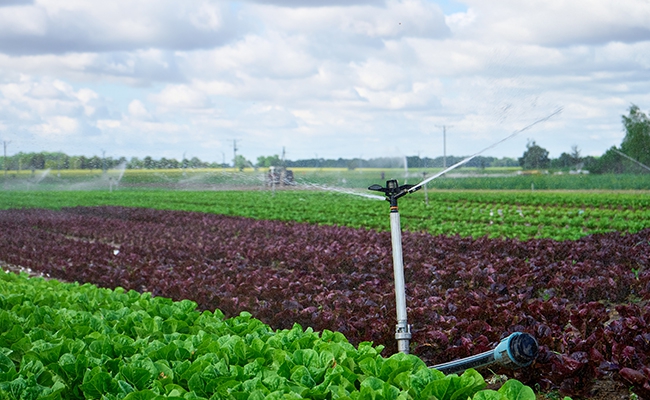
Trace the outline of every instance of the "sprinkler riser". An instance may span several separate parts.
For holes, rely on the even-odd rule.
[[[398,351],[408,354],[410,345],[411,334],[411,330],[407,320],[406,298],[405,291],[405,284],[403,266],[402,245],[400,217],[397,207],[391,207],[390,217],[391,235],[395,288],[397,321],[395,337],[397,341]]]

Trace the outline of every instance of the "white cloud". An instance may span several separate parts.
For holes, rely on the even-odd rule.
[[[250,158],[278,152],[285,145],[291,157],[337,157],[381,156],[397,147],[408,153],[414,149],[432,157],[441,154],[440,144],[422,140],[432,136],[442,124],[451,126],[448,154],[467,154],[480,149],[564,105],[562,116],[530,132],[531,138],[538,134],[553,155],[565,150],[567,139],[591,154],[620,143],[620,116],[632,102],[650,109],[650,39],[647,1],[635,0],[588,2],[496,0],[488,3],[475,0],[462,0],[468,10],[445,15],[435,1],[415,0],[299,2],[295,0],[224,1],[192,0],[181,2],[166,0],[91,2],[84,0],[41,0],[34,2],[14,0],[0,5],[0,120],[4,129],[31,138],[34,151],[49,147],[51,141],[74,138],[78,149],[114,148],[128,156],[134,153],[157,156],[182,149],[209,160],[228,150],[229,140],[240,137],[243,154]],[[498,148],[499,155],[520,156],[527,136]]]
[[[586,0],[565,1],[561,0],[538,0],[522,2],[515,0],[500,0],[488,2],[477,0],[465,0],[470,8],[466,17],[456,16],[456,20],[473,19],[473,23],[467,24],[467,34],[474,38],[485,40],[496,40],[510,42],[520,42],[550,45],[599,44],[615,41],[632,42],[650,40],[650,8],[646,0],[602,0],[597,2]]]
[[[215,45],[226,42],[236,35],[236,31],[227,26],[229,8],[225,3],[202,0],[189,0],[182,2],[167,0],[147,0],[135,2],[120,0],[105,2],[91,2],[79,0],[41,0],[36,3],[11,7],[0,7],[0,50],[12,54],[34,54],[45,53],[62,54],[68,52],[131,50],[155,47],[188,49]]]
[[[201,109],[205,108],[209,106],[209,99],[204,93],[189,86],[185,85],[168,85],[159,93],[151,95],[151,100],[157,104],[161,113],[170,112]]]
[[[315,72],[317,60],[309,53],[309,42],[304,36],[288,36],[275,32],[267,32],[264,37],[256,35],[248,35],[241,41],[206,52],[198,52],[186,55],[185,65],[205,76],[213,76],[218,73],[235,79],[242,74],[280,79],[304,76]]]
[[[137,119],[150,119],[151,117],[150,113],[149,113],[144,105],[141,101],[136,99],[130,102],[128,106],[128,111],[130,116]]]
[[[31,36],[42,36],[46,34],[47,30],[47,14],[41,9],[33,7],[22,7],[16,6],[14,7],[8,7],[0,8],[0,36],[8,34]]]
[[[44,123],[35,126],[34,130],[36,134],[44,139],[53,139],[55,140],[78,133],[80,124],[76,119],[65,116],[53,116],[48,118]]]

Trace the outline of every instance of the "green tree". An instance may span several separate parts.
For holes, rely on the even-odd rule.
[[[530,141],[527,145],[527,149],[519,160],[519,164],[523,169],[528,170],[546,168],[550,166],[549,152],[545,149],[535,143],[535,141]]]
[[[650,120],[648,116],[639,109],[639,107],[634,104],[630,106],[628,115],[623,115],[622,120],[626,133],[621,145],[621,151],[630,157],[645,165],[650,165]]]
[[[127,168],[132,169],[140,169],[144,167],[144,162],[137,157],[132,157],[127,165]]]
[[[571,155],[565,152],[563,152],[560,156],[559,158],[551,160],[551,167],[554,168],[569,168],[573,166],[574,166],[574,161]]]
[[[155,168],[154,161],[151,156],[145,156],[144,160],[143,161],[143,167],[146,169],[151,169]]]
[[[579,164],[583,161],[581,156],[581,152],[577,145],[572,145],[571,149],[571,153],[570,155],[572,159],[573,166],[575,166]]]
[[[251,165],[249,161],[245,159],[245,157],[241,155],[237,155],[234,161],[235,169],[236,167],[239,171],[243,171],[243,169]]]
[[[189,164],[188,164],[190,168],[196,168],[194,169],[202,168],[205,166],[203,162],[197,157],[193,157],[189,160]]]
[[[282,166],[282,161],[278,155],[275,155],[271,156],[259,156],[257,159],[257,166],[260,167]]]
[[[597,174],[613,173],[618,174],[626,172],[626,166],[625,159],[620,154],[616,146],[613,146],[609,149],[591,165],[588,168],[589,171]]]
[[[622,115],[622,122],[626,133],[621,145],[620,149],[614,146],[607,150],[602,156],[590,163],[586,163],[586,167],[590,172],[597,173],[646,173],[647,170],[622,155],[622,154],[645,165],[650,165],[650,118],[644,113],[636,105],[632,104],[629,109],[627,115]]]

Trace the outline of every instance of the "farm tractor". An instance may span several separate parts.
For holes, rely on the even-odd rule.
[[[295,185],[295,181],[293,171],[288,169],[283,166],[270,166],[269,169],[266,180],[266,185],[275,187],[279,185],[284,186],[291,186]]]

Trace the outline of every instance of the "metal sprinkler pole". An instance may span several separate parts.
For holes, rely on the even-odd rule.
[[[402,248],[401,228],[400,217],[397,206],[391,206],[390,215],[391,239],[393,258],[393,263],[395,287],[396,305],[397,321],[395,337],[397,341],[398,351],[404,353],[408,354],[410,345],[411,333],[411,327],[408,323],[407,316],[405,286]]]
[[[372,185],[367,189],[382,192],[386,195],[386,200],[390,202],[390,215],[391,241],[393,257],[393,262],[395,289],[397,321],[395,337],[397,341],[398,351],[407,354],[409,353],[411,334],[411,327],[408,323],[407,316],[404,271],[402,249],[401,225],[397,199],[409,193],[408,191],[414,185],[405,185],[399,186],[397,180],[388,180],[385,188],[379,185]]]

